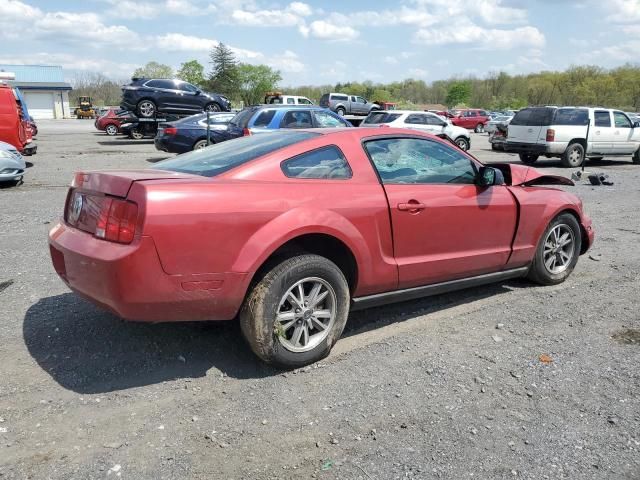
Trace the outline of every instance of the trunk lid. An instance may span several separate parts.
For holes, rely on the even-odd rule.
[[[547,107],[535,107],[533,108],[526,108],[519,111],[513,118],[508,127],[508,142],[527,143],[535,144],[546,140],[546,127],[552,124],[553,114],[555,109]]]
[[[121,170],[94,172],[77,172],[72,182],[71,188],[85,191],[110,195],[125,198],[127,195],[132,184],[137,181],[152,180],[177,179],[202,179],[202,177],[190,174],[168,171],[148,169],[142,169],[140,170]]]

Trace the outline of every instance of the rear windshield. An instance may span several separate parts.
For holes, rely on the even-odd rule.
[[[230,124],[241,128],[246,128],[251,117],[255,111],[255,108],[248,108],[243,110],[238,113],[231,119]]]
[[[588,111],[585,109],[567,108],[563,108],[557,110],[554,117],[553,125],[571,125],[575,126],[579,125],[586,126],[588,122]]]
[[[172,171],[211,177],[218,175],[259,157],[263,156],[293,144],[313,138],[320,134],[308,132],[292,132],[278,131],[272,133],[249,136],[231,140],[202,149],[193,151],[155,164],[152,169]]]
[[[390,123],[398,119],[402,115],[399,113],[393,113],[383,112],[377,111],[379,112],[371,112],[363,122],[365,124],[381,124]]]
[[[526,108],[521,110],[515,115],[510,124],[513,126],[547,126],[552,124],[552,121],[554,109],[545,107],[535,107],[533,108]]]

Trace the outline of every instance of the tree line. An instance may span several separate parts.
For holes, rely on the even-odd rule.
[[[609,70],[595,66],[573,66],[562,72],[550,71],[518,75],[511,75],[505,72],[491,72],[485,77],[451,78],[430,83],[417,79],[408,79],[389,83],[360,82],[284,87],[279,85],[282,79],[279,71],[267,65],[255,65],[238,62],[230,48],[219,43],[210,53],[209,71],[197,60],[185,61],[175,73],[170,66],[152,61],[137,69],[132,76],[159,78],[180,78],[204,89],[225,95],[237,105],[262,103],[265,92],[279,90],[286,94],[306,96],[317,103],[323,93],[338,92],[362,96],[371,101],[397,102],[400,108],[419,108],[425,105],[443,105],[450,108],[464,106],[494,110],[517,109],[530,105],[595,105],[640,112],[640,65],[628,64]],[[71,103],[81,95],[90,95],[96,105],[119,105],[121,86],[129,81],[116,82],[98,74],[85,74],[75,80]]]

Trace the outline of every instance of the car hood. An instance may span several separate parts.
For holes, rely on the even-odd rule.
[[[26,164],[22,156],[19,153],[18,155],[12,154],[11,157],[0,156],[0,171],[7,169],[17,169],[22,170],[26,169]]]
[[[505,182],[509,185],[516,186],[553,185],[575,185],[573,181],[568,178],[558,175],[551,175],[529,166],[513,164],[492,164],[491,166],[502,171],[505,178]]]

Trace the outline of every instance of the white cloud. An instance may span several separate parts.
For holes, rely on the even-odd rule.
[[[618,23],[635,23],[640,22],[640,0],[607,0],[603,5],[610,14],[606,17],[608,21]]]
[[[302,17],[310,16],[313,12],[312,8],[308,4],[301,2],[292,2],[288,8],[291,12],[297,15],[304,16]]]
[[[286,50],[282,55],[269,56],[269,63],[275,68],[284,72],[291,73],[298,73],[303,72],[306,68],[304,64],[300,60],[298,55],[290,50]]]
[[[138,1],[132,0],[106,0],[110,5],[106,12],[109,16],[130,19],[134,18],[149,19],[164,15],[179,15],[188,16],[199,15],[216,10],[214,4],[204,9],[198,7],[189,0],[165,0],[161,2]]]
[[[156,37],[156,43],[157,47],[166,51],[178,52],[181,51],[189,51],[194,52],[203,51],[208,52],[219,43],[215,40],[187,35],[179,33],[169,33],[164,35]]]
[[[348,26],[340,26],[322,20],[318,20],[310,23],[308,26],[304,25],[299,28],[300,33],[306,38],[311,37],[324,40],[337,41],[349,41],[359,37],[359,32],[353,28]]]
[[[419,68],[412,68],[408,70],[409,75],[414,78],[423,78],[427,77],[429,72],[426,70]]]
[[[123,80],[127,79],[132,73],[140,65],[116,61],[91,59],[84,56],[79,57],[69,54],[40,52],[36,52],[29,55],[27,64],[53,64],[62,66],[66,73],[77,71],[82,71],[101,74],[107,77]],[[0,56],[0,63],[13,64],[25,64],[25,57]]]
[[[500,50],[505,50],[523,46],[527,47],[540,48],[545,45],[545,37],[537,28],[528,26],[511,29],[488,29],[469,22],[459,22],[452,25],[429,29],[419,29],[414,36],[414,41],[421,44],[430,45],[463,44],[470,44],[479,48],[488,48]]]
[[[312,9],[308,4],[301,2],[292,2],[283,10],[262,10],[234,9],[230,15],[230,22],[236,24],[245,26],[266,27],[288,27],[300,25],[304,23],[304,18],[312,14]]]

